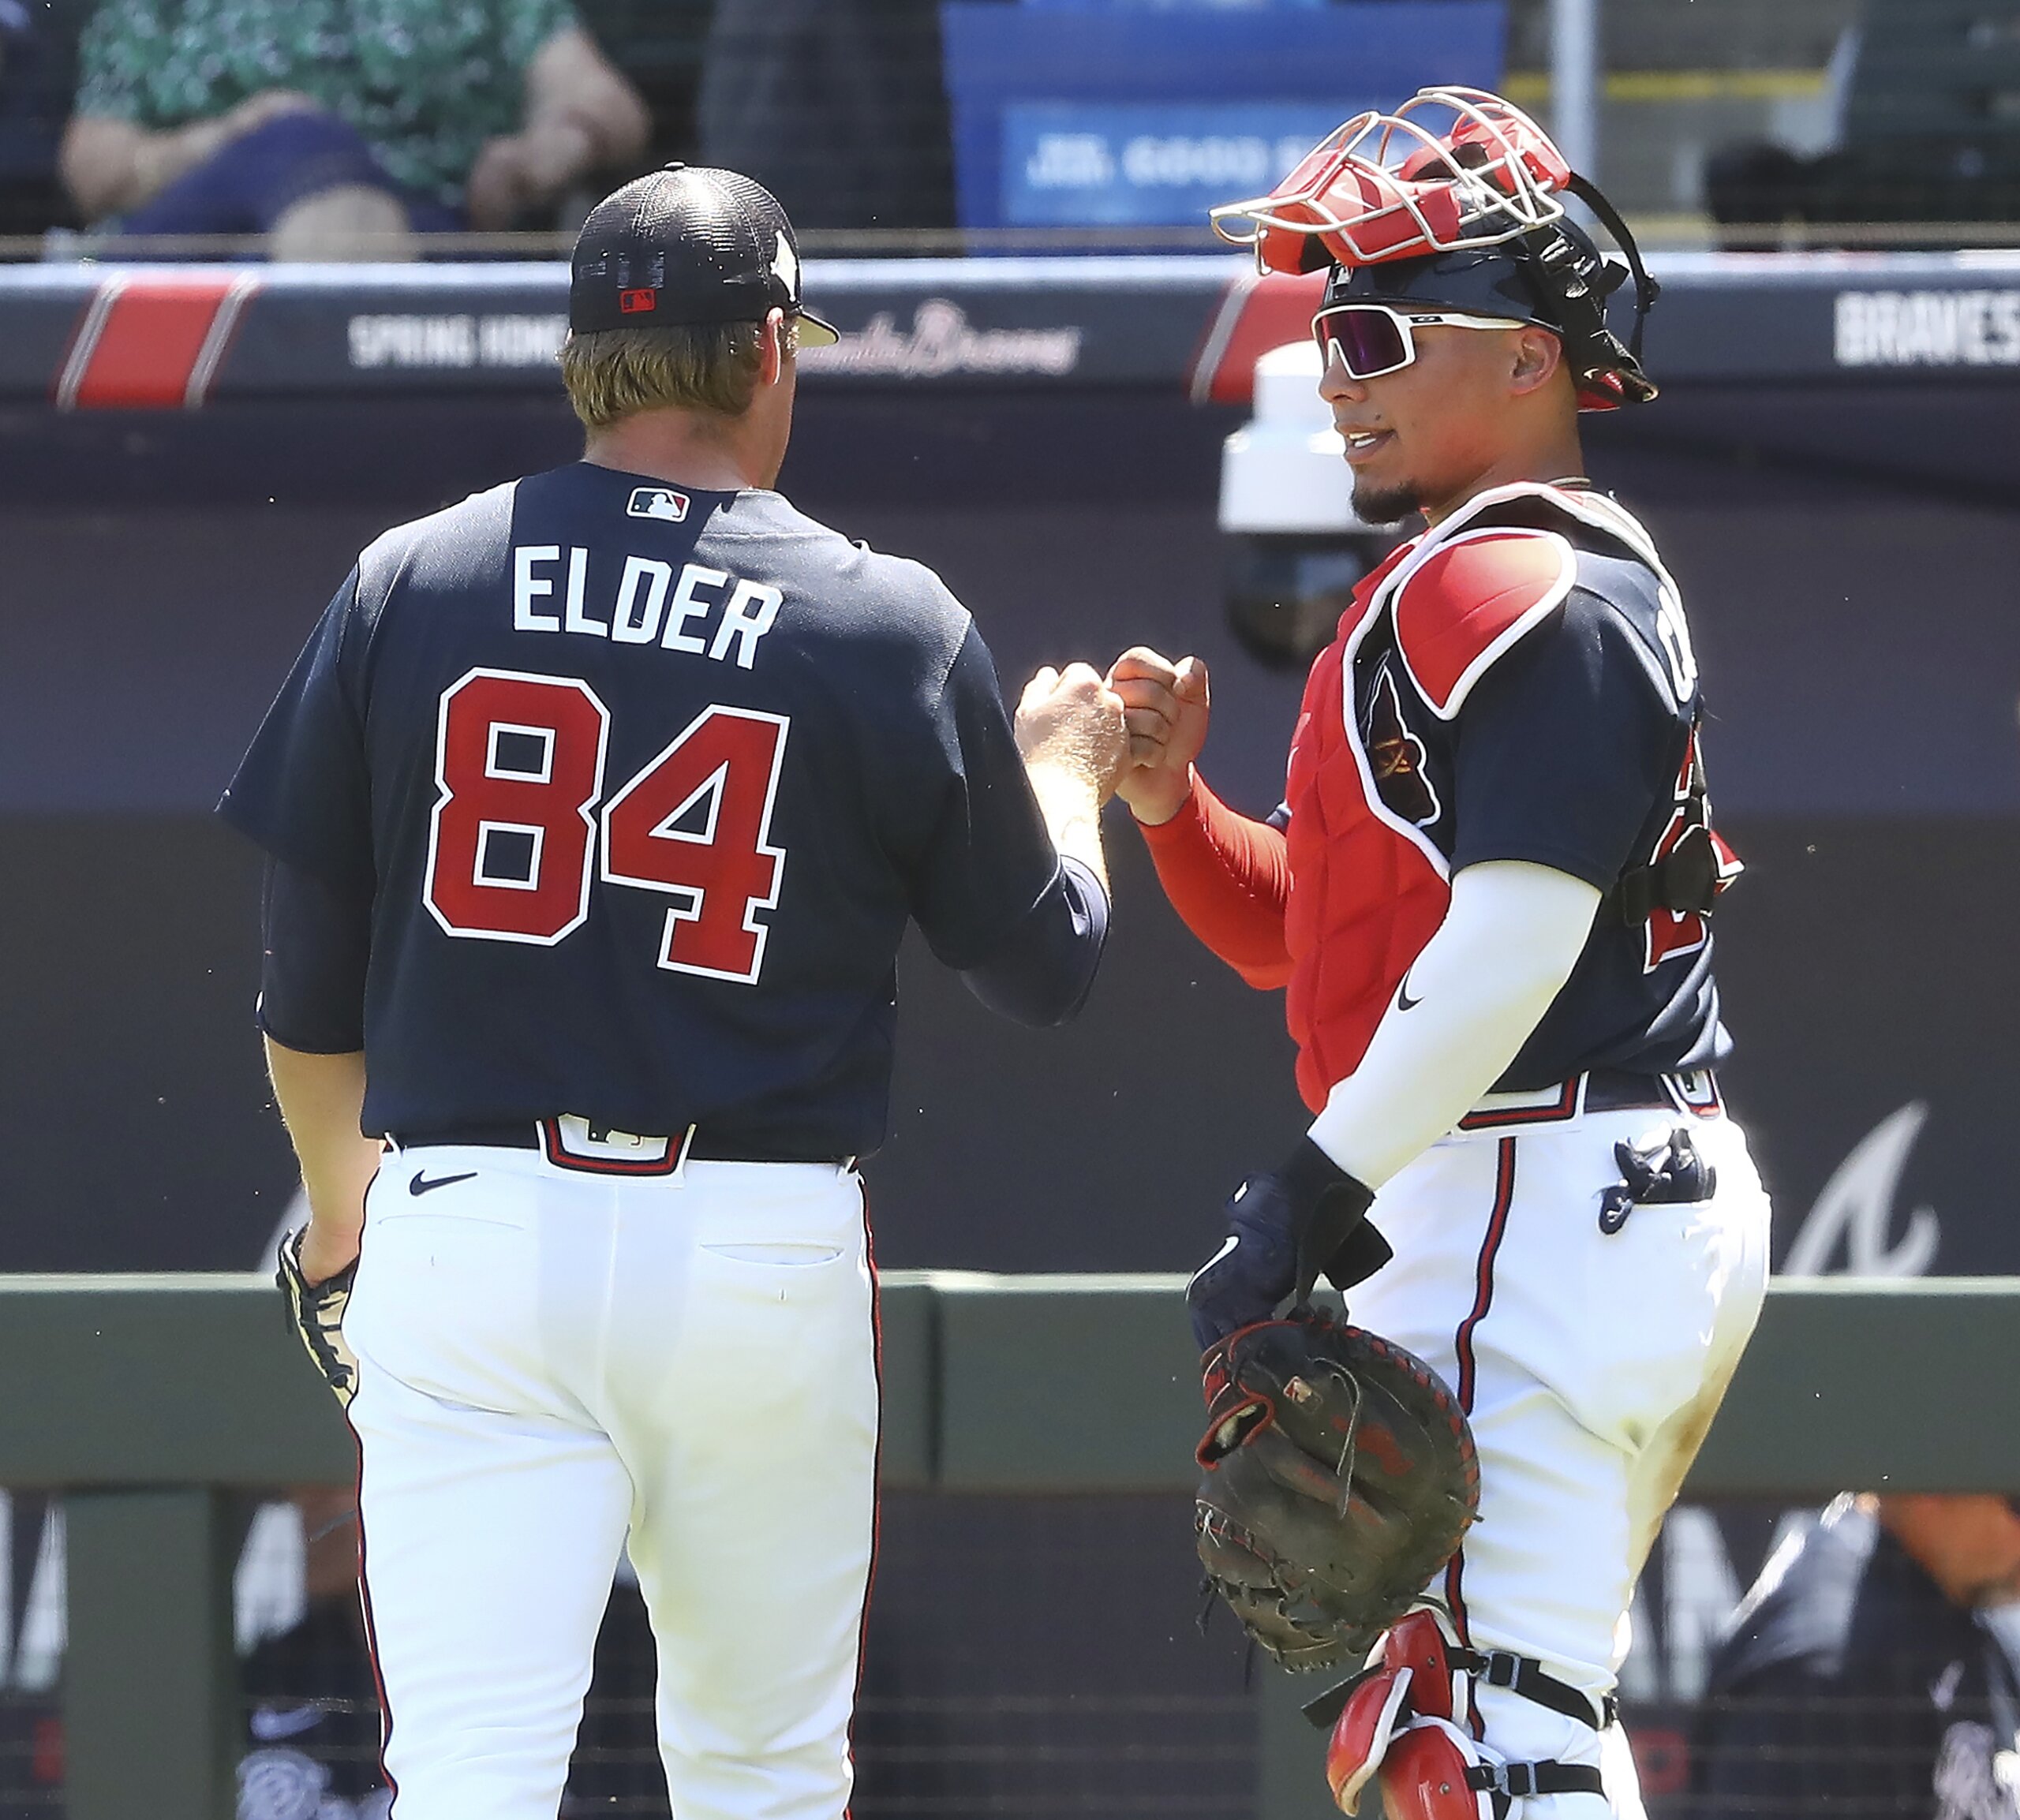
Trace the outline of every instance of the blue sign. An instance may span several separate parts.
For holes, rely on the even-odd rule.
[[[1392,107],[1429,83],[1494,88],[1503,69],[1506,19],[1504,0],[1348,0],[1326,6],[1064,7],[952,2],[941,8],[945,83],[952,110],[960,221],[966,226],[1194,222],[1204,205],[1266,189],[1284,168],[1283,142],[1302,139],[1304,150],[1356,110],[1371,105]]]
[[[1189,102],[1169,103],[1012,103],[1002,110],[1001,219],[1013,226],[1198,223],[1213,204],[1265,193],[1327,133],[1373,102],[1350,97],[1335,103]]]
[[[1022,0],[1025,6],[1057,11],[1138,10],[1264,10],[1285,7],[1315,9],[1330,4],[1331,0]]]

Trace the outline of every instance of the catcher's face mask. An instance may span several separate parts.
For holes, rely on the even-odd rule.
[[[1390,115],[1370,110],[1349,121],[1321,142],[1269,196],[1225,204],[1208,211],[1216,233],[1233,244],[1254,247],[1262,269],[1296,273],[1334,263],[1351,267],[1503,244],[1562,217],[1559,194],[1572,182],[1568,163],[1547,136],[1520,109],[1485,92],[1450,86],[1421,90]]]

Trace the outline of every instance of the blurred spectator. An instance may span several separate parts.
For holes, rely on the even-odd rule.
[[[1836,1501],[1806,1536],[1776,1552],[1742,1603],[1713,1664],[1692,1756],[1699,1812],[1706,1820],[1855,1814],[1865,1820],[2011,1820],[2020,1813],[2020,1519],[2007,1499],[1991,1496],[1846,1497]]]
[[[705,50],[697,113],[703,161],[746,173],[773,190],[799,228],[895,229],[951,226],[953,220],[952,166],[935,0],[718,0]]]
[[[354,1495],[349,1488],[304,1487],[294,1493],[305,1539],[304,1616],[290,1630],[262,1642],[243,1665],[249,1745],[238,1766],[237,1820],[384,1820],[392,1799],[380,1772],[380,1712],[358,1597]],[[615,1589],[597,1642],[592,1687],[560,1813],[565,1820],[612,1812],[664,1820],[668,1811],[654,1724],[655,1647],[635,1581],[627,1576]]]
[[[2002,87],[2020,31],[2017,0],[1955,0],[1936,8],[1927,0],[1860,0],[1857,24],[1842,34],[1827,77],[1835,129],[1828,147],[1804,149],[1756,140],[1720,148],[1704,170],[1707,207],[1721,226],[1720,245],[1736,248],[1774,245],[1776,234],[1747,230],[1786,223],[1815,224],[1809,241],[1829,244],[1831,223],[1893,223],[1886,245],[1945,244],[1954,234],[1914,231],[1915,225],[2020,220],[2020,118]],[[1870,234],[1845,237],[1859,244],[1874,244]]]
[[[64,209],[54,184],[57,135],[73,83],[67,63],[72,37],[62,28],[65,22],[45,0],[0,0],[0,234],[42,232]]]
[[[62,147],[62,175],[84,216],[133,235],[267,234],[275,259],[412,256],[414,234],[452,229],[510,229],[590,171],[626,166],[642,153],[650,126],[642,102],[581,26],[567,0],[103,0],[82,34],[77,101]]]
[[[294,1496],[305,1536],[304,1616],[290,1630],[260,1642],[245,1663],[241,1679],[249,1705],[249,1747],[238,1766],[237,1820],[382,1820],[391,1802],[377,1767],[380,1721],[358,1599],[354,1497],[347,1487],[299,1489]]]

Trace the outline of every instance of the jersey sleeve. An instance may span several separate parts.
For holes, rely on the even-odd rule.
[[[1497,859],[1528,861],[1562,872],[1608,892],[1633,861],[1657,802],[1666,802],[1686,731],[1674,698],[1660,690],[1633,633],[1615,611],[1595,596],[1575,590],[1550,623],[1535,630],[1479,680],[1459,717],[1454,766],[1455,821],[1452,869]]]
[[[337,891],[319,878],[279,860],[269,860],[266,870],[262,903],[262,971],[257,1021],[263,1032],[285,1048],[313,1054],[348,1054],[365,1048],[364,1011],[372,908],[370,897]]]
[[[361,672],[365,637],[357,615],[358,572],[354,569],[331,603],[273,704],[219,805],[219,816],[275,858],[309,873],[343,895],[369,895],[375,884],[369,790],[364,743]]]
[[[950,667],[937,705],[933,733],[944,775],[939,809],[911,879],[911,911],[937,959],[964,972],[988,960],[1012,940],[1021,924],[1055,891],[1060,862],[1019,754],[989,652],[971,623]]]
[[[1000,1015],[1031,1027],[1055,1027],[1077,1015],[1090,989],[1105,942],[1110,907],[1105,890],[1092,870],[1071,856],[1061,856],[1057,873],[1045,895],[989,959],[963,973],[963,981],[978,1000]]]
[[[1173,907],[1195,935],[1254,988],[1267,990],[1286,985],[1292,971],[1284,931],[1289,884],[1287,839],[1288,811],[1281,809],[1266,823],[1254,822],[1221,803],[1195,771],[1191,794],[1176,815],[1162,824],[1140,826],[1161,882]]]

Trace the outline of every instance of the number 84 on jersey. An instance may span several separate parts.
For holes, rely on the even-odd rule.
[[[784,716],[720,704],[707,706],[653,759],[606,795],[604,780],[611,715],[593,688],[581,680],[477,667],[443,693],[438,716],[436,779],[424,896],[432,918],[451,937],[552,946],[586,921],[593,883],[669,897],[656,961],[660,968],[752,985],[761,977],[767,931],[759,914],[776,906],[786,854],[770,843],[770,826],[790,724]]]

